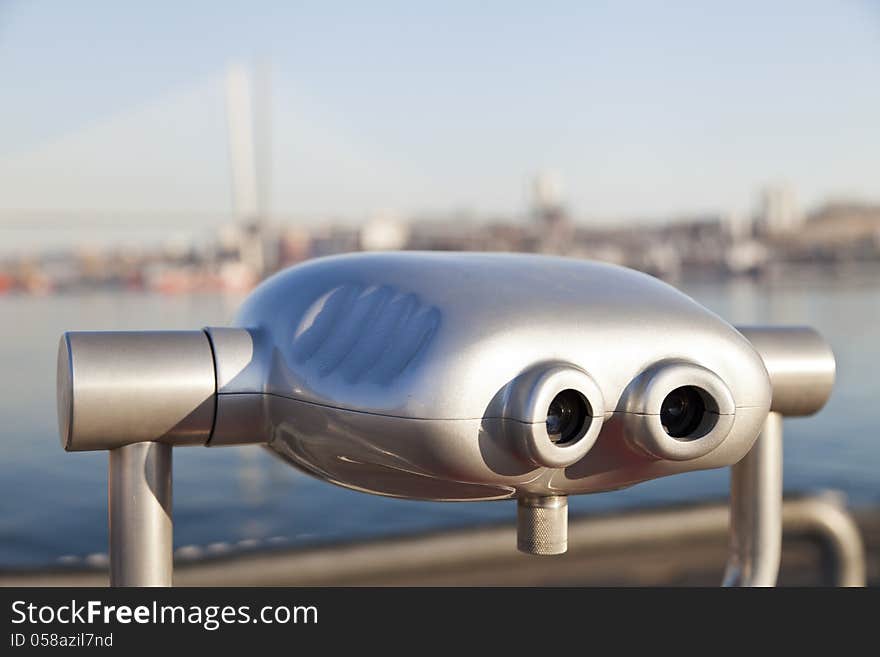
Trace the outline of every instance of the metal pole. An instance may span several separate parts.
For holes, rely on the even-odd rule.
[[[782,530],[782,415],[777,412],[770,412],[754,445],[742,460],[731,468],[730,533],[730,555],[722,584],[729,587],[775,586],[780,563]]]
[[[173,569],[172,556],[173,521],[172,516],[172,447],[168,444],[153,442],[140,442],[109,450],[109,521],[110,585],[116,587],[151,586],[171,586]]]

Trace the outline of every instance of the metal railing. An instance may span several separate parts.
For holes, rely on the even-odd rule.
[[[630,511],[612,515],[571,518],[568,556],[556,559],[531,559],[509,549],[515,530],[505,525],[314,548],[279,551],[248,551],[207,559],[176,558],[175,584],[186,586],[339,585],[510,584],[576,584],[596,581],[598,572],[608,567],[608,555],[637,564],[641,555],[663,553],[665,563],[662,574],[630,573],[625,577],[610,571],[597,581],[633,584],[649,582],[670,583],[670,570],[685,578],[699,568],[690,561],[696,553],[702,570],[720,571],[723,565],[722,545],[728,531],[729,509],[725,503],[712,503],[683,508]],[[866,577],[866,552],[858,526],[839,495],[828,494],[786,499],[780,510],[786,545],[793,548],[805,541],[822,555],[819,582],[834,586],[864,586]],[[107,570],[66,570],[0,573],[0,586],[102,586],[108,584]],[[793,556],[792,568],[803,567]],[[679,546],[691,546],[685,555]]]

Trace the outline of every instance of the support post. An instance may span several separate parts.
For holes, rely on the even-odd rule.
[[[517,545],[519,550],[525,553],[535,555],[558,555],[566,552],[568,543],[568,498],[563,495],[518,498],[517,523]]]
[[[172,477],[172,445],[155,442],[139,442],[109,450],[109,474],[108,478],[110,585],[114,587],[129,587],[144,586],[167,587],[172,585],[173,562]]]
[[[777,412],[770,412],[754,445],[744,458],[731,468],[730,519],[730,554],[723,581],[725,587],[775,587],[780,563],[782,532],[782,446],[783,434],[782,415]]]

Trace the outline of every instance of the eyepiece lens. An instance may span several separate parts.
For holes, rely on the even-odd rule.
[[[664,431],[673,438],[687,438],[692,437],[702,423],[706,410],[705,400],[699,390],[693,386],[684,386],[676,389],[669,393],[663,401],[660,410],[660,418]]]
[[[581,394],[573,390],[564,390],[553,399],[548,408],[546,422],[546,429],[549,437],[552,442],[560,445],[576,441],[582,435],[590,414],[589,405]]]

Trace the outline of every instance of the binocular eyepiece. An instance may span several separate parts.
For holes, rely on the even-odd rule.
[[[717,415],[717,406],[711,398],[707,398],[707,393],[699,388],[690,385],[677,388],[664,397],[660,410],[660,420],[662,428],[669,436],[681,440],[692,440],[703,435],[698,429],[703,425],[706,418],[707,408],[712,408]],[[712,426],[707,427],[710,431]]]
[[[545,424],[548,437],[553,444],[560,445],[570,444],[579,440],[585,435],[591,422],[592,408],[582,394],[572,389],[566,389],[561,392],[552,400],[548,409]]]

